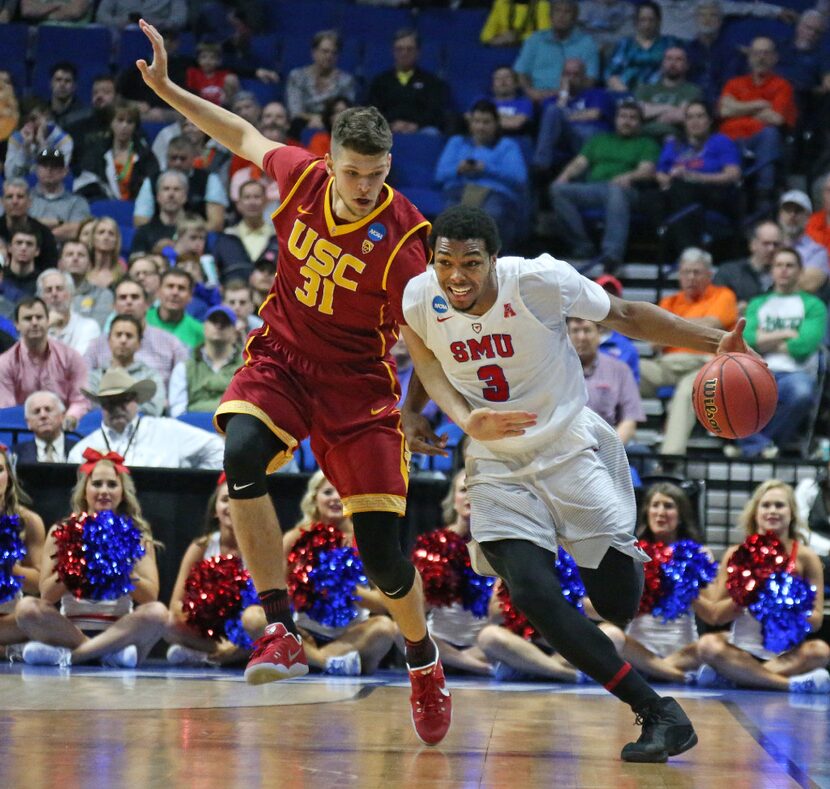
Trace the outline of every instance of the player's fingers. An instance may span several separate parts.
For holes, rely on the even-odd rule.
[[[409,446],[411,452],[417,454],[422,454],[432,456],[437,456],[448,457],[449,453],[440,446],[428,443],[428,442],[421,439],[414,439]]]

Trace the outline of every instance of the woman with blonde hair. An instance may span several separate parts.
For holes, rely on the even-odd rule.
[[[25,548],[25,556],[10,567],[12,576],[22,577],[19,590],[16,595],[0,604],[0,645],[18,644],[27,640],[26,634],[18,627],[14,614],[15,609],[23,595],[38,595],[41,560],[45,536],[43,520],[27,506],[31,501],[20,485],[10,461],[8,447],[0,443],[0,523],[4,529],[17,527],[17,535],[21,546]],[[4,583],[8,583],[11,579],[3,578]]]
[[[92,224],[89,244],[92,263],[92,267],[87,275],[87,280],[93,284],[103,288],[112,287],[127,271],[126,263],[120,255],[122,240],[121,231],[116,221],[112,217],[103,216],[95,220]]]
[[[698,684],[705,686],[718,683],[718,676],[743,687],[806,693],[830,693],[830,676],[825,668],[830,660],[830,646],[820,639],[805,640],[782,652],[777,653],[765,647],[761,625],[747,608],[736,603],[728,590],[729,567],[737,551],[745,547],[745,543],[728,548],[724,555],[707,605],[699,611],[701,618],[713,625],[732,624],[728,633],[710,633],[701,637],[698,646],[699,657],[705,664],[698,674]],[[806,544],[804,525],[799,517],[793,487],[779,480],[773,479],[758,485],[742,511],[739,523],[746,535],[774,535],[780,542],[788,558],[783,570],[801,577],[808,584],[815,587],[815,599],[807,621],[813,633],[822,625],[824,600],[824,578],[822,565],[817,555]]]
[[[85,462],[79,467],[77,481],[71,495],[71,509],[74,515],[51,528],[46,538],[40,580],[40,598],[24,597],[16,607],[17,624],[30,640],[23,648],[22,657],[25,662],[37,665],[68,666],[100,659],[102,665],[131,668],[145,659],[167,625],[167,608],[158,601],[159,581],[154,542],[149,525],[143,518],[132,478],[120,455],[111,451],[104,455],[89,447],[84,453]],[[55,533],[83,512],[92,516],[107,511],[131,520],[139,532],[143,553],[132,566],[130,574],[131,591],[112,600],[97,600],[73,594],[62,578],[58,564],[59,546]],[[60,611],[54,607],[60,602]]]
[[[373,673],[398,636],[397,625],[387,616],[380,592],[365,586],[357,586],[356,593],[360,600],[356,605],[357,614],[348,625],[341,627],[328,626],[311,618],[308,614],[301,612],[294,615],[302,637],[309,666],[330,674],[356,675]],[[354,529],[351,519],[345,515],[340,495],[319,469],[310,478],[300,505],[302,517],[298,524],[283,536],[284,551],[289,562],[288,571],[291,576],[291,552],[303,535],[318,526],[334,526],[342,535],[342,546],[354,546]]]

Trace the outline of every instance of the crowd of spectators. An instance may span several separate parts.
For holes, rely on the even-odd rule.
[[[365,46],[359,66],[343,29],[307,30],[307,61],[281,70],[279,56],[253,56],[252,41],[269,17],[261,3],[215,3],[200,11],[180,2],[102,2],[4,4],[5,20],[33,25],[101,23],[112,30],[115,49],[140,14],[161,27],[170,55],[170,73],[187,88],[247,119],[269,138],[326,154],[336,113],[357,102],[378,105],[396,134],[438,140],[431,179],[442,206],[460,202],[482,206],[497,220],[506,253],[542,246],[623,291],[613,274],[632,258],[629,239],[652,239],[661,226],[659,256],[680,266],[680,291],[663,306],[727,328],[743,313],[760,322],[749,337],[766,354],[771,306],[757,311],[754,301],[776,291],[775,262],[786,248],[797,252],[795,291],[813,326],[830,295],[830,184],[820,165],[830,161],[827,128],[830,83],[827,2],[797,11],[775,3],[574,1],[463,3],[490,7],[485,22],[469,41],[425,38],[418,25],[420,4],[412,3],[410,24],[372,39],[372,47],[390,50],[375,63]],[[276,184],[257,167],[221,147],[147,91],[134,67],[125,63],[83,82],[81,61],[52,64],[46,91],[15,83],[0,61],[4,113],[12,119],[2,144],[3,180],[0,250],[4,257],[0,293],[0,403],[19,406],[45,390],[59,396],[63,425],[70,433],[88,410],[102,413],[101,435],[107,435],[107,400],[97,389],[114,369],[154,388],[136,407],[143,420],[212,412],[241,356],[247,332],[261,324],[255,311],[267,296],[279,260],[270,214],[280,205]],[[706,358],[676,349],[660,349],[642,362],[628,340],[582,326],[572,329],[584,347],[583,367],[599,408],[634,448],[633,426],[643,419],[639,400],[675,386],[661,451],[683,455],[694,420],[686,401],[692,378]],[[482,58],[480,93],[474,97],[454,72],[448,55],[466,45]],[[807,356],[796,337],[782,339],[799,366],[819,375],[823,331]],[[634,380],[596,364],[597,349],[627,362]],[[773,436],[738,446],[744,454],[769,453],[787,440]],[[590,383],[614,379],[620,400]],[[731,243],[728,255],[714,245],[719,227]],[[724,295],[713,313],[700,307],[714,294]],[[34,455],[43,461],[46,443]]]

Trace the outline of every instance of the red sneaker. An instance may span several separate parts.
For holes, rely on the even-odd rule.
[[[410,669],[409,674],[412,690],[410,698],[413,725],[420,740],[428,745],[436,745],[444,738],[450,727],[452,715],[451,693],[445,688],[445,679],[440,657],[435,662],[425,667],[414,670]]]
[[[308,665],[300,636],[288,632],[283,623],[275,623],[267,626],[263,636],[256,640],[244,676],[247,683],[256,685],[279,680],[302,676],[308,673]]]

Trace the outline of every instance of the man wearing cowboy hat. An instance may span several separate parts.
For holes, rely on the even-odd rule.
[[[139,406],[153,397],[157,385],[149,379],[136,380],[124,368],[112,367],[102,376],[96,391],[81,390],[86,397],[101,407],[103,426],[82,440],[69,453],[68,462],[80,463],[85,449],[89,447],[105,453],[113,450],[123,457],[128,466],[221,469],[224,446],[220,436],[171,418],[150,416],[139,414]]]

